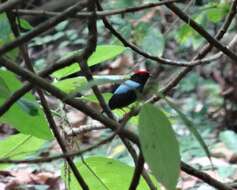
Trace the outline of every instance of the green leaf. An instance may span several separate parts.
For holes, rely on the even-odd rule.
[[[127,49],[123,46],[115,45],[98,45],[96,48],[96,50],[91,56],[88,60],[88,66],[92,66],[108,60],[112,59],[117,56],[124,52]],[[52,75],[57,78],[59,79],[63,77],[78,71],[80,70],[79,64],[75,63],[70,66],[62,69],[53,73]],[[65,55],[64,59],[69,57],[70,56],[80,53],[82,50],[77,51],[71,52]]]
[[[69,23],[69,21],[65,20],[67,21],[64,21],[58,24],[55,28],[57,31],[61,31],[65,30]]]
[[[23,29],[29,30],[33,29],[33,28],[29,22],[26,20],[21,18],[19,19],[20,23],[20,27],[25,28]]]
[[[163,98],[169,106],[173,109],[174,109],[181,119],[186,126],[189,130],[194,136],[199,143],[200,145],[203,149],[205,153],[209,159],[211,163],[212,167],[213,165],[211,158],[211,155],[209,150],[208,147],[203,139],[196,128],[191,120],[187,117],[186,116],[185,114],[181,112],[175,104],[168,99],[163,96]]]
[[[144,38],[149,31],[150,28],[151,30],[150,24],[145,22],[139,22],[133,30],[133,34],[132,36],[135,42],[138,42],[136,43],[141,44]]]
[[[52,139],[52,134],[48,126],[48,123],[45,118],[44,114],[36,100],[34,96],[29,93],[28,93],[24,96],[5,113],[5,114],[0,117],[0,122],[2,123],[6,123],[10,125],[20,131],[21,133],[31,135],[39,138],[46,139]],[[20,81],[16,79],[15,75],[8,71],[2,70],[0,68],[0,75],[1,77],[4,81],[8,88],[11,93],[15,92],[18,89],[22,87],[22,85]],[[0,105],[1,105],[6,101],[8,97],[0,97]]]
[[[6,158],[11,159],[22,159],[33,154],[35,154],[35,152],[39,150],[46,141],[38,138],[27,135],[21,134],[16,134],[18,135],[13,135],[8,137],[5,139],[0,141],[0,159]],[[10,164],[0,164],[0,169],[3,169],[10,166]]]
[[[0,15],[0,30],[1,28],[0,37],[0,47],[6,43],[7,43],[15,39],[13,34],[11,30],[11,28],[5,13],[1,14]],[[16,48],[12,50],[5,54],[7,56],[11,59],[15,61],[18,56],[19,51],[18,48]]]
[[[185,43],[189,40],[189,37],[193,35],[193,29],[187,24],[183,24],[178,30],[176,34],[176,38],[178,42],[182,44]]]
[[[170,122],[166,116],[159,108],[154,106],[150,104],[145,104],[142,108],[139,114],[139,134],[141,145],[145,159],[150,167],[151,170],[158,180],[160,182],[169,190],[174,190],[178,181],[179,174],[180,168],[180,161],[179,146],[174,132],[171,126]]]
[[[10,35],[12,34],[10,25],[7,18],[5,12],[4,14],[0,14],[0,29],[1,27],[0,39],[4,42],[9,42],[11,40],[11,36]]]
[[[53,84],[58,88],[62,90],[67,93],[75,93],[80,91],[78,90],[81,86],[85,85],[87,81],[86,81],[85,77],[75,77],[77,78],[72,78],[59,81],[57,81],[54,83]]]
[[[79,98],[90,102],[96,103],[99,103],[97,97],[94,95],[87,95]],[[108,102],[111,97],[112,97],[112,93],[103,93],[103,96],[106,102]]]
[[[4,97],[2,98],[6,97],[5,98],[9,97],[11,93],[7,85],[1,76],[0,77],[0,97]]]
[[[89,187],[89,189],[100,190],[110,189],[111,190],[124,190],[128,189],[129,186],[133,175],[134,169],[134,168],[116,160],[103,157],[90,157],[85,160],[85,161],[93,171],[96,175],[96,177],[82,162],[78,162],[76,165]],[[72,176],[68,186],[72,189],[82,190],[81,189],[81,188],[74,176]],[[142,177],[137,188],[137,190],[149,190],[149,188],[146,183],[144,179]],[[61,176],[65,176],[65,172],[63,167]],[[157,190],[160,187],[156,184],[157,186]],[[64,178],[65,183],[67,179]]]
[[[124,115],[125,114],[131,111],[131,110],[129,107],[133,107],[137,107],[136,104],[137,106],[137,102],[132,103],[134,104],[128,105],[130,106],[128,107],[125,107],[122,109],[117,109],[113,110],[113,114],[114,112],[115,114],[118,118],[122,118]],[[130,118],[128,122],[130,124],[134,126],[137,126],[138,124],[138,118],[140,117],[136,116],[134,116]],[[131,125],[130,127],[132,127]]]
[[[34,101],[30,101],[26,99],[22,98],[17,102],[23,110],[29,114],[29,115],[34,116],[39,114],[39,109],[38,104]]]
[[[178,42],[183,45],[188,46],[192,45],[193,47],[193,48],[197,49],[201,45],[205,42],[204,41],[198,32],[196,32],[193,28],[188,25],[190,24],[184,24],[182,25],[181,25],[175,34],[175,37]],[[204,11],[199,14],[193,16],[192,18],[199,24],[203,27],[205,28],[208,23],[206,21],[206,15]]]
[[[221,10],[218,8],[212,8],[207,11],[207,15],[209,20],[215,23],[217,23],[221,21],[224,15],[223,15]]]
[[[235,132],[228,130],[221,132],[220,135],[220,140],[225,143],[226,146],[230,149],[236,153],[237,153],[237,149],[236,145],[237,141],[237,134]]]
[[[118,1],[115,1],[115,3],[114,7],[119,8],[124,8],[131,7],[135,5],[135,1],[133,0],[122,0]]]
[[[230,7],[229,3],[214,3],[209,5],[210,7],[212,4],[212,8],[208,8],[206,11],[208,19],[212,22],[214,23],[218,23],[225,17],[228,12],[230,8]]]
[[[157,27],[150,27],[143,40],[142,41],[142,45],[143,49],[153,55],[158,56],[162,56],[164,49],[165,45],[165,41],[164,37],[160,31]]]
[[[77,77],[69,79],[62,80],[60,81],[56,81],[54,84],[55,86],[68,93],[75,93],[79,92],[82,94],[83,94],[89,90],[90,90],[92,86],[97,85],[101,85],[111,83],[116,83],[120,82],[127,76],[119,75],[96,75],[98,76],[93,76],[94,78],[94,80],[89,82],[84,78],[86,77]]]

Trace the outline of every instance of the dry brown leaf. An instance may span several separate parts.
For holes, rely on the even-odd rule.
[[[159,8],[158,7],[156,8],[150,9],[150,11],[148,12],[138,20],[137,20],[133,22],[133,26],[135,27],[141,22],[145,22],[146,23],[150,22],[153,17],[155,16],[156,12]]]
[[[237,161],[237,154],[231,150],[226,147],[224,143],[218,143],[212,151],[212,156],[218,158],[222,158],[226,160],[231,163],[236,163]]]
[[[31,171],[25,170],[20,170],[18,171],[10,171],[10,174],[11,178],[9,178],[5,185],[5,189],[8,190],[17,188],[19,185],[38,184],[43,185],[47,185],[50,187],[54,187],[58,186],[59,183],[58,182],[59,177],[54,174],[50,172],[38,172],[36,173]],[[0,189],[1,190],[1,187]]]
[[[121,56],[114,61],[109,64],[109,74],[114,75],[119,74],[123,74],[127,73],[128,69],[129,68],[133,65],[133,61],[132,61],[131,57],[130,57],[127,55],[123,55]]]

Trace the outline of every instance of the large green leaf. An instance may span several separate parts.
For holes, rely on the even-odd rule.
[[[9,124],[10,125],[18,130],[22,133],[45,139],[51,139],[52,135],[47,122],[44,116],[44,114],[39,105],[36,101],[34,96],[29,93],[28,93],[24,96],[7,111],[4,115],[0,117],[0,122]],[[8,71],[2,70],[0,68],[0,74],[1,78],[5,83],[10,92],[12,93],[14,92],[22,86],[21,82],[16,78],[14,74],[13,74]],[[0,95],[0,105],[1,105],[8,99],[8,95],[7,97],[1,97]]]
[[[134,168],[123,163],[117,160],[107,158],[103,157],[91,157],[85,160],[86,162],[96,175],[96,176],[81,162],[77,162],[77,167],[85,180],[89,187],[89,189],[96,190],[103,190],[107,189],[114,190],[124,190],[128,189],[129,186],[133,175],[134,169]],[[80,190],[81,188],[78,183],[74,176],[72,176],[68,185],[71,189],[75,189]],[[137,190],[149,190],[149,188],[143,178],[141,178],[139,184],[137,188]],[[62,175],[60,176],[64,176],[65,172],[63,168]],[[158,185],[156,184],[157,185],[157,189],[159,189]]]
[[[168,190],[174,190],[178,181],[179,174],[180,168],[180,158],[179,147],[177,139],[173,130],[170,122],[166,116],[159,108],[154,106],[150,104],[145,104],[142,108],[139,114],[139,135],[142,148],[145,159],[153,173],[157,177],[158,181],[162,183]]]
[[[16,134],[18,135],[13,135],[5,139],[0,141],[0,159],[6,158],[11,159],[22,159],[33,154],[35,154],[35,152],[39,150],[46,141],[45,140],[34,137],[28,135],[20,134]],[[9,164],[0,164],[0,169],[2,169],[9,166]]]
[[[115,45],[99,45],[96,47],[96,51],[92,54],[88,60],[88,66],[92,66],[105,61],[112,59],[117,56],[124,52],[127,49],[123,46]],[[53,73],[52,75],[55,77],[60,79],[61,78],[68,75],[73,73],[79,71],[80,69],[79,65],[76,63],[64,68],[60,70]],[[64,58],[64,59],[75,54],[77,54],[81,52],[81,50],[77,51],[76,51],[68,53]]]

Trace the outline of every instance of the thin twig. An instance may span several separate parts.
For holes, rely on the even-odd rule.
[[[59,155],[52,156],[44,158],[26,159],[19,160],[7,159],[9,158],[0,159],[0,164],[32,164],[45,163],[50,162],[61,159],[70,158],[77,156],[80,156],[87,152],[91,151],[96,148],[109,142],[116,136],[116,133],[113,134],[107,138],[103,140],[102,140],[94,145],[91,146],[85,149],[80,151],[64,153]]]
[[[38,73],[38,75],[42,77],[46,77],[54,72],[67,66],[69,66],[78,61],[82,59],[82,57],[83,57],[81,53],[78,53],[59,61],[53,64],[49,64],[49,66],[44,70]],[[26,82],[26,84],[21,88],[15,92],[1,105],[0,110],[0,116],[1,116],[17,101],[29,91],[33,88],[32,84],[28,82]],[[1,61],[4,62],[10,62],[10,60],[7,60],[3,58],[1,58]]]
[[[220,40],[224,35],[227,32],[228,28],[230,25],[236,14],[236,12],[237,0],[234,0],[231,6],[231,8],[226,18],[224,23],[220,29],[215,36],[215,39]],[[177,76],[172,78],[168,84],[161,90],[163,94],[165,94],[167,93],[177,85],[191,70],[192,72],[193,67],[189,67],[182,70]],[[197,55],[196,54],[192,60],[196,60],[204,58],[211,50],[213,48],[213,44],[208,44],[204,46]],[[158,96],[156,96],[149,100],[149,102],[155,102],[159,100],[161,98]]]
[[[65,102],[67,104],[83,112],[94,119],[99,121],[108,127],[115,131],[117,130],[115,129],[120,129],[118,133],[120,136],[128,139],[139,146],[140,148],[140,144],[138,136],[130,131],[127,130],[123,128],[120,128],[120,125],[115,121],[109,118],[97,113],[94,109],[91,108],[82,101],[74,98],[70,99],[67,98],[67,94],[50,84],[44,79],[27,70],[23,69],[17,65],[10,62],[2,62],[0,58],[0,64],[4,66],[9,70],[17,74],[33,83],[37,86],[41,87],[41,88],[46,90],[54,96]],[[222,183],[217,180],[211,177],[208,179],[208,183],[212,185],[214,187],[216,187],[216,182],[220,183]],[[228,190],[232,189],[223,184],[223,187],[227,187],[223,190]],[[200,171],[194,169],[195,171],[199,173],[204,173]],[[205,177],[201,179],[205,181]],[[200,176],[194,175],[198,178]],[[184,171],[186,171],[185,168]]]
[[[38,93],[43,110],[48,121],[49,125],[52,130],[55,137],[61,149],[64,154],[68,153],[68,151],[63,139],[61,136],[53,117],[50,110],[46,99],[43,92],[40,88],[36,88],[37,93]],[[73,159],[69,157],[66,158],[66,159],[75,177],[82,188],[84,190],[89,190],[89,188],[73,161]],[[20,45],[20,49],[25,62],[27,68],[34,73],[34,70],[26,47],[24,43]],[[19,37],[20,35],[16,22],[15,23],[16,19],[14,15],[13,15],[11,11],[7,12],[7,14],[12,30],[15,36],[15,37]]]
[[[84,0],[82,0],[80,1],[71,7],[62,12],[60,15],[56,16],[41,24],[29,32],[17,38],[11,42],[8,43],[1,47],[0,48],[0,56],[18,46],[29,41],[36,36],[40,35],[64,20],[70,16],[74,15],[79,10],[85,7],[86,5],[86,1]]]
[[[97,33],[96,18],[97,16],[95,10],[96,12],[96,7],[95,3],[97,3],[93,0],[90,1],[88,1],[88,11],[93,11],[93,13],[94,13],[92,17],[89,17],[88,24],[88,29],[89,33],[88,34],[89,38],[88,39],[87,44],[83,52],[83,59],[80,61],[78,61],[79,65],[80,65],[81,69],[85,76],[88,82],[93,80],[93,77],[89,67],[87,63],[88,59],[91,55],[96,49],[97,41]],[[92,88],[93,91],[101,106],[103,110],[110,118],[114,118],[114,117],[110,109],[106,103],[97,85],[94,85]]]
[[[152,8],[167,4],[168,3],[180,2],[183,0],[166,0],[166,1],[154,3],[149,3],[142,5],[129,8],[120,9],[114,10],[108,11],[110,10],[101,11],[97,11],[96,14],[97,15],[96,19],[100,19],[107,16],[111,16],[120,14],[133,13],[138,11],[142,11],[146,9]],[[41,10],[29,10],[21,9],[17,9],[12,11],[21,15],[43,16],[51,17],[52,16],[56,16],[62,13],[58,12],[56,12]],[[92,12],[78,12],[76,15],[71,17],[72,18],[85,18],[93,16],[94,13]]]
[[[215,189],[224,190],[235,190],[233,189],[229,186],[216,180],[209,175],[194,168],[183,162],[181,162],[181,169],[187,173],[198,178],[199,179],[203,180],[204,181],[211,186],[217,188]]]
[[[5,2],[0,4],[0,14],[5,11],[11,10],[11,9],[15,8],[16,5],[20,3],[26,1],[24,0],[9,0]]]
[[[53,94],[55,96],[61,99],[62,100],[66,100],[64,99],[66,95],[63,92],[59,91],[51,86],[48,82],[41,78],[26,70],[22,69],[18,66],[14,64],[12,66],[12,64],[8,62],[6,63],[2,62],[2,58],[0,62],[10,70],[20,75],[24,78],[39,86]],[[73,106],[84,112],[91,117],[100,121],[106,125],[111,127],[113,129],[117,129],[115,128],[119,127],[117,123],[110,119],[105,117],[104,116],[97,113],[87,105],[80,101],[72,99],[73,100],[68,100],[64,102],[69,104]],[[135,143],[139,145],[139,141],[136,135],[128,131],[123,129],[120,134],[121,134],[133,141]],[[212,186],[216,187],[217,186],[213,183],[218,181],[210,177],[209,181],[209,185],[211,182]],[[224,186],[223,185],[224,188],[229,189],[228,187]],[[202,180],[206,180],[204,177]],[[199,176],[196,174],[192,174],[194,175]],[[183,170],[185,171],[185,167]]]
[[[237,55],[225,46],[222,45],[217,39],[212,37],[202,26],[195,22],[192,18],[187,15],[180,9],[175,5],[173,4],[167,4],[165,5],[185,22],[189,25],[196,31],[204,38],[213,46],[217,48],[217,49],[221,51],[227,56],[233,60],[237,60]],[[236,7],[235,8],[236,10]]]
[[[160,57],[151,55],[130,42],[126,39],[111,25],[106,17],[102,18],[104,25],[112,34],[122,42],[125,47],[128,47],[132,49],[132,50],[148,59],[155,61],[158,63],[173,66],[185,67],[189,67],[198,65],[211,62],[212,61],[218,59],[218,57],[211,57],[206,59],[200,60],[188,61],[190,62],[183,61],[179,61],[167,59]],[[98,7],[99,10],[103,10],[100,4]]]

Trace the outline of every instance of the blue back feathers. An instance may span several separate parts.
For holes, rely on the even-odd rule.
[[[119,86],[115,91],[114,94],[122,94],[128,92],[130,90],[134,90],[138,88],[138,87],[142,85],[137,82],[135,82],[131,80],[128,80],[126,81]]]

